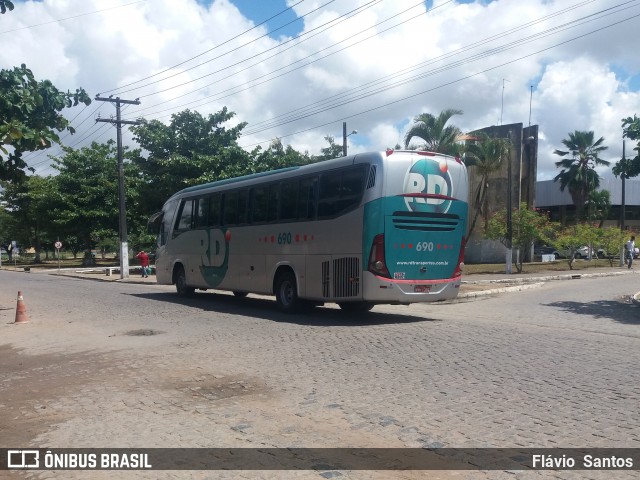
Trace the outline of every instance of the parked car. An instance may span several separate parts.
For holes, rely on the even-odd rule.
[[[560,259],[561,255],[558,251],[558,250],[553,247],[549,246],[538,246],[534,247],[534,256],[539,257],[543,255],[553,255],[555,260]]]
[[[601,248],[597,249],[597,254],[599,258],[608,258],[609,256],[605,250]],[[639,258],[640,256],[640,248],[635,247],[634,252],[634,258]],[[614,256],[612,257],[619,258],[620,250],[619,250],[611,255]]]
[[[589,246],[583,246],[576,249],[574,253],[574,258],[579,259],[585,258],[589,258]],[[566,250],[559,250],[560,256],[564,258],[570,258],[570,250]],[[591,252],[591,256],[592,258],[596,257],[596,251],[592,247]]]
[[[589,258],[589,248],[588,246],[584,246],[579,248],[578,248],[575,253],[575,258],[579,259],[582,258]],[[591,257],[595,257],[596,255],[595,249],[591,248]]]

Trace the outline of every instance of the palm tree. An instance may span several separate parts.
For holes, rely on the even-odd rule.
[[[404,137],[405,148],[412,148],[409,146],[413,137],[417,137],[424,140],[424,144],[418,147],[425,150],[452,155],[456,155],[460,153],[462,147],[457,143],[462,133],[458,127],[445,125],[452,116],[464,114],[461,110],[452,109],[448,109],[443,111],[436,117],[428,113],[422,113],[414,118],[414,123]]]
[[[509,149],[509,141],[501,138],[492,138],[483,133],[475,136],[478,142],[468,144],[465,148],[465,164],[469,167],[475,167],[478,173],[480,180],[475,195],[475,202],[476,208],[474,218],[469,231],[467,238],[471,235],[474,229],[480,213],[483,213],[484,222],[486,231],[488,227],[488,207],[487,202],[488,178],[490,174],[499,170],[502,166],[503,160],[508,159]]]
[[[585,205],[587,212],[588,218],[590,222],[597,221],[599,222],[599,228],[602,228],[605,220],[606,220],[611,209],[610,192],[606,190],[599,191],[591,191]]]
[[[564,158],[556,163],[557,167],[562,169],[553,181],[560,181],[560,188],[562,192],[567,187],[576,208],[576,224],[582,218],[585,205],[590,193],[598,188],[600,184],[600,178],[594,167],[599,166],[608,166],[609,162],[602,159],[597,156],[609,147],[603,145],[603,136],[594,142],[594,131],[580,131],[569,133],[569,138],[561,141],[569,151],[555,150],[554,153]]]

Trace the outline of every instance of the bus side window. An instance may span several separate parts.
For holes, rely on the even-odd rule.
[[[249,197],[248,189],[243,189],[238,192],[238,209],[237,224],[246,224],[248,221],[248,195]]]
[[[339,210],[339,203],[341,183],[341,172],[329,172],[321,175],[320,182],[318,206],[318,218],[334,216]]]
[[[221,194],[213,194],[209,199],[209,206],[208,225],[211,227],[215,227],[221,224]]]
[[[224,208],[224,225],[234,225],[237,223],[238,215],[238,191],[225,193]]]
[[[280,192],[280,184],[271,184],[269,190],[268,202],[267,207],[267,222],[273,222],[277,221],[278,215],[279,202]]]
[[[310,177],[308,178],[303,178],[300,182],[298,202],[299,207],[298,212],[298,220],[307,220],[315,218],[316,208],[316,198],[318,181],[317,177]]]
[[[183,200],[178,217],[175,230],[175,233],[179,233],[183,231],[189,230],[192,228],[193,216],[193,200],[189,199],[190,200]]]
[[[280,221],[293,221],[297,219],[298,207],[297,196],[298,198],[299,181],[297,179],[290,181],[286,181],[281,184],[281,196],[279,217]]]
[[[194,221],[194,228],[201,228],[207,226],[208,221],[209,201],[209,197],[203,197],[205,198],[200,198],[195,201],[197,206],[195,210]]]
[[[361,200],[364,187],[365,175],[366,171],[361,165],[326,173],[321,176],[318,206],[318,218],[328,218],[333,217],[357,207]]]
[[[268,194],[268,186],[259,186],[251,189],[251,201],[250,205],[251,223],[261,223],[266,221],[267,216]]]

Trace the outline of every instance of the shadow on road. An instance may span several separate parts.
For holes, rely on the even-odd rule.
[[[300,313],[292,314],[286,314],[279,311],[274,300],[249,296],[242,298],[223,293],[206,292],[197,292],[192,298],[180,298],[175,293],[162,292],[162,293],[124,294],[140,298],[182,305],[207,311],[257,318],[283,323],[313,326],[359,326],[427,322],[434,322],[439,320],[408,314],[379,312],[373,311],[361,313],[345,312],[335,308],[316,307]],[[407,308],[398,305],[398,309]]]
[[[586,302],[565,301],[546,304],[545,305],[563,310],[570,313],[590,316],[596,318],[601,318],[610,319],[620,323],[635,325],[640,325],[640,309],[634,305],[626,302],[623,297],[619,300],[605,300]]]

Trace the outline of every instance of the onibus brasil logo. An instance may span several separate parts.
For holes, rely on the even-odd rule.
[[[452,205],[452,182],[446,158],[438,160],[434,159],[427,158],[418,160],[406,173],[403,191],[406,204],[409,210],[413,212],[446,213]]]

